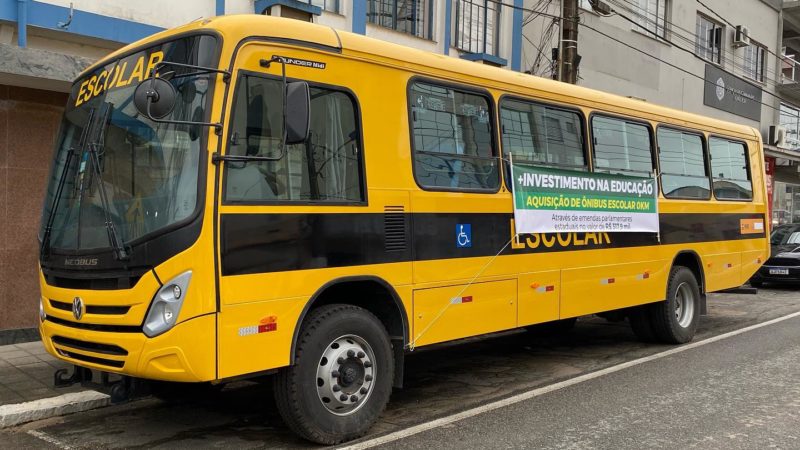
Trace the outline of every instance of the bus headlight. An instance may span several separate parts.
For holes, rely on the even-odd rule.
[[[155,337],[169,330],[177,323],[177,319],[182,306],[192,273],[191,271],[187,271],[164,284],[157,292],[153,299],[149,310],[144,322],[143,329],[144,334],[149,337]]]

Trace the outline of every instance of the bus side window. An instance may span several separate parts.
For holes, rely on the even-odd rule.
[[[653,169],[650,130],[646,125],[621,119],[596,115],[592,120],[592,134],[594,146],[594,163],[595,171],[602,172],[644,176],[651,174]]]
[[[714,194],[717,199],[732,200],[752,200],[752,183],[749,175],[746,151],[746,147],[742,142],[732,141],[723,138],[711,137],[709,143]]]
[[[357,108],[352,96],[344,91],[310,85],[311,102],[310,137],[305,143],[287,146],[284,152],[281,148],[282,114],[282,82],[278,79],[244,73],[238,79],[232,115],[228,154],[270,157],[276,161],[231,162],[225,165],[225,201],[244,202],[279,202],[308,201],[336,203],[364,202],[365,198],[362,171],[362,156]]]
[[[588,168],[585,155],[582,116],[577,112],[535,103],[509,99],[504,99],[500,106],[503,151],[505,155],[512,154],[514,162],[545,165],[560,166],[573,169],[584,170]]]
[[[703,141],[703,135],[659,127],[657,133],[658,142],[662,192],[666,198],[710,199],[710,184],[705,161]]]
[[[493,136],[492,117],[488,98],[484,95],[415,81],[408,92],[412,119],[414,166],[415,177],[420,187],[449,190],[466,190],[496,192],[499,187],[500,180]]]

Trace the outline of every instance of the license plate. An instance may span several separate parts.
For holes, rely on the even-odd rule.
[[[781,268],[770,268],[769,270],[769,274],[774,275],[788,275],[789,273],[789,269]]]

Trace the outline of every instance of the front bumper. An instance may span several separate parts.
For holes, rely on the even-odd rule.
[[[216,377],[216,344],[215,340],[216,314],[207,314],[181,322],[168,332],[154,338],[148,338],[142,332],[127,328],[122,331],[103,331],[77,328],[69,322],[50,316],[40,324],[39,330],[46,350],[57,358],[82,367],[140,378],[169,381],[192,382],[213,381]]]

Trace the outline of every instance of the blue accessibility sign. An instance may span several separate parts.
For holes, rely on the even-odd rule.
[[[471,248],[472,246],[471,224],[456,224],[456,244],[457,248]]]

